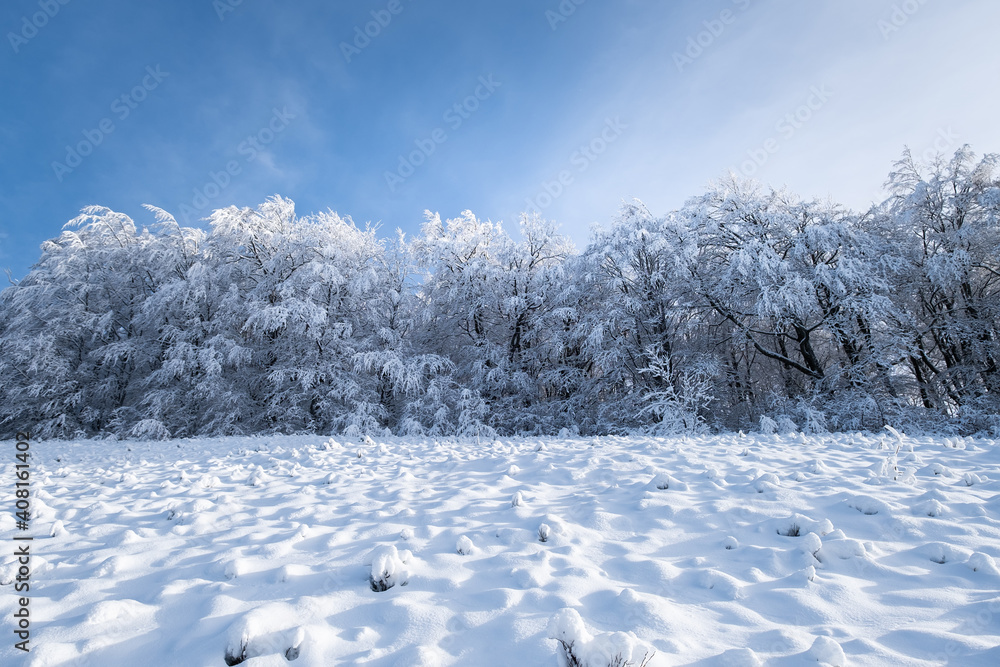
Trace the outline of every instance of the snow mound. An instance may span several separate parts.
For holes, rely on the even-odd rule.
[[[474,546],[472,540],[467,536],[464,535],[459,537],[456,543],[456,552],[460,555],[470,555],[474,550]]]
[[[844,651],[836,641],[829,637],[820,636],[816,638],[808,652],[808,655],[823,665],[827,665],[831,667],[844,667],[848,664]]]
[[[932,499],[913,505],[913,514],[931,517],[939,517],[945,514],[947,510],[946,508],[942,503],[935,499]]]
[[[750,489],[757,493],[763,493],[776,490],[780,487],[780,481],[778,477],[772,473],[763,473],[750,483]]]
[[[820,562],[826,564],[838,560],[848,560],[854,558],[865,558],[868,554],[864,544],[856,539],[848,538],[840,529],[832,531],[824,537],[821,548],[815,554]]]
[[[557,655],[561,667],[621,667],[627,664],[647,664],[654,652],[647,648],[631,633],[619,632],[600,633],[594,636],[586,629],[583,619],[575,609],[565,608],[556,613],[549,621],[547,629],[548,638],[558,641]]]
[[[773,520],[769,523],[774,527],[774,532],[781,536],[792,537],[799,537],[811,533],[815,533],[819,536],[824,536],[833,531],[833,526],[829,519],[815,520],[801,514],[795,513],[789,519],[777,520]]]
[[[989,555],[981,552],[976,552],[971,554],[966,564],[971,569],[975,572],[981,572],[985,574],[989,574],[995,576],[1000,576],[1000,569],[997,565],[995,559]]]
[[[684,491],[688,490],[687,485],[668,474],[662,472],[655,475],[647,485],[648,490],[665,490],[669,489],[677,491]]]
[[[859,511],[865,515],[872,515],[881,514],[885,516],[890,515],[890,508],[885,502],[868,496],[856,496],[848,502],[848,506]]]
[[[67,534],[63,521],[58,520],[53,523],[49,533],[50,537],[59,537]]]
[[[969,560],[970,554],[959,548],[943,542],[938,541],[926,544],[913,550],[918,554],[934,563],[942,565],[946,563],[957,562],[964,562]]]
[[[135,624],[151,620],[155,614],[156,608],[130,599],[103,601],[96,604],[86,616],[84,620],[85,624],[104,626],[103,631],[108,632],[113,625],[120,623]]]
[[[549,525],[543,522],[538,528],[537,533],[539,542],[546,543],[549,539],[551,534],[551,529]]]
[[[983,483],[989,479],[975,473],[969,472],[965,472],[962,477],[962,482],[965,486],[969,486],[978,485]]]
[[[231,667],[251,660],[253,664],[280,664],[274,658],[279,658],[283,662],[297,659],[306,636],[304,628],[294,626],[298,615],[295,609],[285,603],[268,603],[251,610],[237,619],[228,629],[224,658],[225,664]],[[258,661],[253,659],[262,657],[269,659]]]
[[[393,545],[382,545],[372,551],[366,562],[371,564],[371,573],[369,579],[369,583],[373,591],[380,592],[388,590],[398,584],[405,586],[408,582],[409,573],[406,564],[411,558],[410,552],[406,550],[400,551]]]
[[[720,655],[718,665],[724,665],[727,667],[763,667],[764,663],[754,651],[748,648],[740,648],[736,649],[731,649]]]
[[[806,471],[813,474],[821,474],[828,473],[831,471],[830,467],[818,459],[814,459],[808,463],[806,467]]]

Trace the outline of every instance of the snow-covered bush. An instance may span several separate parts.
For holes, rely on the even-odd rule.
[[[561,667],[626,667],[633,666],[646,667],[656,651],[645,649],[634,634],[621,632],[604,633],[593,635],[587,630],[582,618],[575,609],[565,608],[555,614],[549,621],[547,631],[549,638],[558,641],[557,656]]]
[[[306,636],[305,629],[295,626],[296,612],[291,606],[281,603],[267,603],[248,612],[238,618],[228,629],[224,654],[224,662],[230,667],[241,664],[250,659],[263,656],[278,655],[290,661],[298,658]]]
[[[462,535],[464,536],[459,537],[456,543],[456,552],[460,555],[470,555],[474,550],[474,544],[468,536]]]
[[[367,561],[371,566],[371,572],[369,576],[369,583],[372,591],[379,592],[385,591],[398,584],[405,586],[408,582],[409,573],[406,564],[411,558],[410,552],[406,550],[400,551],[393,545],[383,545],[372,551]]]
[[[668,434],[700,431],[705,423],[705,411],[714,400],[713,385],[717,370],[711,357],[679,362],[655,349],[647,350],[647,356],[650,360],[649,365],[639,371],[652,377],[659,388],[646,394],[644,398],[647,404],[642,413],[649,412],[657,419],[652,430],[658,434]]]
[[[779,425],[775,420],[766,415],[761,415],[759,419],[759,432],[765,435],[773,435],[778,431]]]

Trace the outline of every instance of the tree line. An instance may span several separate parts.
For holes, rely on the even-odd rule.
[[[150,438],[263,433],[385,433],[493,437],[506,434],[612,434],[642,429],[657,433],[709,428],[775,431],[873,430],[884,427],[959,432],[997,431],[1000,419],[1000,190],[995,155],[979,157],[967,147],[924,166],[905,153],[888,176],[885,201],[860,214],[830,202],[809,201],[730,176],[667,215],[655,216],[634,200],[580,252],[551,223],[535,215],[522,215],[517,235],[467,212],[449,221],[428,212],[419,236],[386,238],[333,212],[297,217],[292,201],[275,196],[254,209],[231,207],[212,212],[207,230],[183,227],[168,213],[152,206],[148,228],[104,207],[88,207],[51,241],[25,278],[0,292],[0,437],[27,430],[42,437],[108,436]]]

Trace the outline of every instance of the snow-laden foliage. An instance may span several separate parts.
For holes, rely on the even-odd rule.
[[[597,229],[581,254],[546,219],[523,215],[516,233],[467,212],[449,221],[429,212],[419,236],[386,238],[330,211],[299,218],[291,201],[276,196],[255,209],[230,207],[212,212],[207,231],[180,227],[169,213],[153,207],[149,229],[106,207],[89,207],[42,247],[42,256],[25,279],[0,294],[0,437],[27,429],[41,436],[108,435],[133,438],[285,432],[457,435],[486,439],[512,433],[617,433],[640,428],[661,432],[710,428],[825,431],[946,426],[966,433],[1000,429],[1000,187],[994,154],[979,159],[966,147],[925,167],[905,153],[887,180],[888,200],[862,214],[733,178],[721,181],[674,212],[658,217],[637,201],[626,203],[610,228]]]

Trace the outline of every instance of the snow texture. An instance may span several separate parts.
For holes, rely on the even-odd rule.
[[[150,665],[446,665],[641,665],[763,665],[990,666],[1000,664],[1000,449],[994,439],[903,437],[887,441],[909,475],[872,486],[868,473],[889,451],[884,435],[717,435],[454,440],[422,437],[356,439],[307,436],[132,441],[38,441],[33,462],[32,653],[23,657],[8,640],[0,644],[0,664],[36,667]],[[0,557],[0,629],[10,635],[17,561],[9,553]],[[0,538],[8,540],[16,529],[11,514],[0,515]],[[11,480],[13,462],[4,462],[0,474]],[[935,472],[936,460],[952,474]]]

